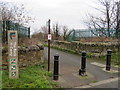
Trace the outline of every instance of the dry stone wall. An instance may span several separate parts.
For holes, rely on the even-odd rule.
[[[32,45],[34,46],[22,47],[18,47],[18,62],[19,60],[18,64],[19,62],[19,67],[25,67],[33,65],[40,64],[44,62],[44,47],[41,45]],[[2,53],[3,59],[2,57],[3,61],[3,64],[8,64],[8,52],[7,48],[3,48]]]
[[[81,53],[82,51],[86,51],[86,52],[91,54],[92,56],[92,54],[97,56],[98,54],[98,56],[103,55],[105,55],[108,49],[110,49],[114,52],[118,52],[118,47],[119,49],[120,44],[116,42],[117,43],[94,43],[96,42],[92,43],[88,42],[90,43],[85,42],[87,43],[83,42],[85,43],[79,42],[70,42],[62,41],[52,40],[51,42],[51,46],[56,46],[56,47],[68,49],[76,51],[77,53]],[[47,42],[46,40],[45,43]]]

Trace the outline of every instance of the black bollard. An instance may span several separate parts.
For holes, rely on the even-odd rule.
[[[107,51],[107,55],[106,66],[106,70],[109,71],[110,71],[111,65],[111,58],[112,50],[108,49]]]
[[[85,76],[86,70],[86,52],[84,51],[82,51],[82,56],[81,65],[81,69],[79,71],[79,75],[83,76],[84,74]]]
[[[58,80],[59,76],[59,55],[57,53],[54,57],[54,73],[53,80]]]

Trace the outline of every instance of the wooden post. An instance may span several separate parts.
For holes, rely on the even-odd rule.
[[[9,78],[18,78],[19,77],[18,66],[18,35],[17,31],[13,30],[9,30],[8,33],[8,58],[9,62],[8,60],[9,64]]]
[[[50,71],[50,37],[49,39],[50,35],[50,20],[49,18],[48,25],[48,71]]]
[[[28,38],[30,38],[30,26],[28,29]]]

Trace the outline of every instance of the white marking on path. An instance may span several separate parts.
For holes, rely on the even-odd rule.
[[[105,67],[106,65],[100,63],[94,62],[90,63],[92,64],[100,67]]]
[[[116,70],[112,70],[112,69],[109,71],[106,70],[106,68],[101,69],[106,72],[113,73],[118,73],[120,71]]]
[[[114,79],[110,79],[97,82],[98,83],[93,83],[88,85],[77,87],[74,88],[88,88],[100,85],[110,83],[116,81],[118,81],[118,78],[112,78]]]
[[[106,72],[113,73],[118,73],[118,70],[113,70],[111,69],[110,71],[106,71],[105,67],[107,66],[105,65],[100,63],[94,62],[93,62],[90,64],[98,66],[104,69],[101,69]]]

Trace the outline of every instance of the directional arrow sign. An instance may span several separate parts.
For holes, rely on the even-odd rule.
[[[11,65],[12,64],[16,64],[15,59],[13,58],[11,59],[10,60]]]
[[[10,39],[12,39],[16,37],[16,36],[15,32],[11,32],[10,35]]]

